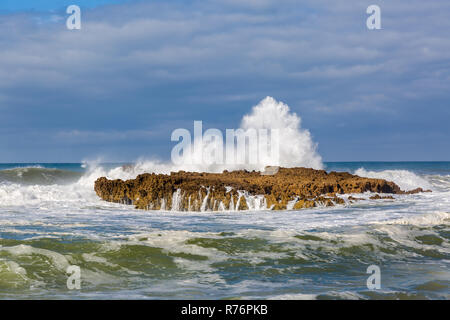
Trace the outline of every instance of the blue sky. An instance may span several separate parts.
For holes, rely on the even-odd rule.
[[[167,159],[174,144],[169,141],[172,130],[181,127],[191,129],[195,120],[203,120],[205,127],[238,128],[242,116],[268,95],[289,105],[302,119],[302,127],[309,129],[325,161],[380,160],[450,160],[450,20],[450,4],[448,0],[437,0],[432,2],[392,0],[388,1],[262,0],[144,1],[73,0],[69,1],[3,1],[0,8],[0,162],[68,162],[101,158],[107,161],[131,161],[141,157]],[[67,31],[65,7],[77,3],[82,9],[82,30]],[[370,31],[366,28],[366,8],[376,2],[382,9],[382,30]]]
[[[128,0],[19,0],[2,0],[0,4],[0,10],[6,10],[11,12],[28,10],[43,11],[58,10],[73,4],[75,4],[81,7],[92,8],[113,3],[122,3]]]

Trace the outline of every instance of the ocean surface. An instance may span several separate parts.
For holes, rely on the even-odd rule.
[[[411,195],[395,195],[395,200],[369,200],[370,193],[362,195],[366,200],[334,207],[275,212],[262,209],[243,212],[188,212],[140,211],[128,206],[100,201],[92,188],[97,177],[130,178],[149,170],[149,166],[138,165],[131,169],[120,164],[0,164],[0,299],[268,299],[450,299],[450,162],[337,162],[325,164],[327,171],[346,171],[368,177],[379,177],[396,182],[403,189],[425,188],[434,192]],[[372,264],[380,267],[381,288],[372,290],[367,287],[368,269]],[[67,285],[69,275],[66,271],[69,266],[80,267],[81,289],[70,290]]]

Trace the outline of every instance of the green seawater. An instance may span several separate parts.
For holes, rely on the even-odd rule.
[[[286,232],[281,236],[277,230],[245,230],[227,234],[178,231],[164,232],[152,231],[138,236],[122,237],[112,240],[96,240],[65,238],[44,238],[26,240],[0,239],[0,298],[146,298],[205,299],[302,297],[303,294],[312,294],[317,298],[377,298],[382,299],[449,298],[448,263],[450,256],[448,248],[449,238],[449,228],[447,224],[424,228],[401,225],[384,225],[373,227],[344,228],[338,232],[321,231],[309,232]],[[368,276],[365,271],[369,265],[378,265],[382,271],[382,289],[376,292],[368,290],[366,284]],[[81,268],[81,290],[68,290],[67,285],[68,275],[66,271],[71,264]],[[423,239],[431,239],[424,247]]]

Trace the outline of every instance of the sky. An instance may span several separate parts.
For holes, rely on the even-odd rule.
[[[302,119],[302,127],[309,130],[323,159],[329,161],[450,161],[450,2],[446,0],[425,1],[377,0],[326,1],[322,0],[211,0],[191,1],[27,0],[23,1],[1,0],[0,8],[0,162],[78,162],[83,160],[132,161],[141,158],[168,159],[174,143],[170,141],[171,132],[178,127],[193,130],[193,120],[202,120],[204,128],[238,128],[243,115],[267,95],[288,104]],[[82,13],[82,30],[68,30],[66,8],[71,4],[79,5]],[[367,6],[377,4],[381,9],[381,30],[367,30]]]

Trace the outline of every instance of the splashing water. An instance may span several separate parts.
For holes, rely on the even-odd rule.
[[[317,144],[314,143],[308,130],[301,128],[301,118],[295,113],[291,112],[289,106],[281,102],[277,102],[273,97],[267,97],[253,108],[251,113],[242,118],[241,128],[245,130],[252,129],[279,129],[279,140],[281,141],[279,150],[280,154],[280,166],[287,167],[307,167],[317,169],[323,169],[322,159],[317,152]],[[262,165],[271,165],[267,163]]]
[[[119,169],[114,172],[110,172],[111,178],[133,178],[138,174],[146,172],[163,173],[169,173],[173,171],[214,172],[221,172],[224,170],[252,170],[263,171],[265,166],[272,165],[279,165],[285,167],[307,167],[317,169],[323,169],[322,157],[317,153],[317,144],[313,142],[311,135],[309,131],[301,128],[301,118],[295,113],[291,112],[289,106],[270,97],[266,97],[258,105],[254,106],[250,113],[243,116],[239,130],[243,130],[244,134],[251,130],[277,130],[279,143],[279,156],[278,163],[274,164],[269,158],[258,159],[258,162],[254,164],[248,163],[243,164],[236,161],[229,162],[222,164],[213,163],[209,164],[196,160],[201,159],[204,155],[204,150],[212,147],[219,148],[223,148],[223,153],[226,154],[225,145],[221,140],[219,146],[215,145],[218,141],[203,141],[203,149],[192,148],[188,154],[183,157],[184,161],[180,164],[151,160],[140,159],[133,168],[129,168],[125,171]],[[249,145],[249,153],[257,153],[259,145]],[[234,146],[234,153],[246,152]],[[269,150],[272,146],[268,138]]]
[[[405,170],[393,170],[373,171],[369,171],[362,168],[356,170],[355,174],[362,177],[374,178],[383,179],[394,182],[403,190],[411,190],[420,187],[424,189],[431,189],[432,187],[430,183],[426,180],[424,178],[420,177],[412,172]]]

